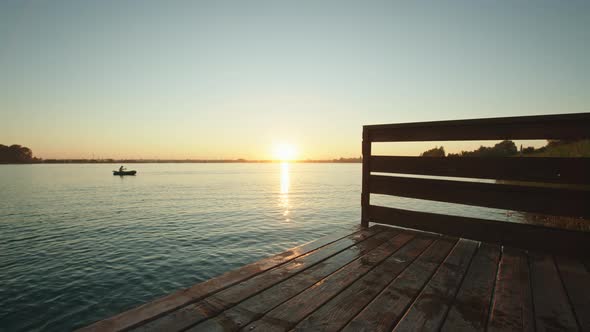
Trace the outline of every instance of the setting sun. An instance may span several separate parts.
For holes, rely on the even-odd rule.
[[[294,145],[290,144],[283,143],[279,144],[278,144],[273,147],[273,158],[276,160],[286,161],[295,160],[297,156],[297,149]]]

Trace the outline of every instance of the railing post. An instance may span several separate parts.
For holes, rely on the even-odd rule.
[[[371,143],[369,133],[369,128],[363,127],[362,154],[362,182],[361,205],[361,227],[368,227],[369,223],[369,218],[368,214],[370,202],[369,180],[370,172],[370,168],[369,164],[371,155]]]

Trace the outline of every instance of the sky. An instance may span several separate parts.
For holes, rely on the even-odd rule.
[[[277,144],[292,145],[300,159],[322,159],[360,156],[362,125],[369,124],[526,115],[590,112],[590,1],[305,1],[168,1],[4,0],[0,2],[0,144],[20,144],[30,147],[37,157],[48,158],[270,159]],[[429,144],[412,147],[417,153]]]

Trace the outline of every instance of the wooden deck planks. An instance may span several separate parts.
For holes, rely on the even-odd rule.
[[[349,239],[356,234],[369,234],[375,231],[384,230],[383,226],[376,225],[367,230],[360,230],[350,235],[351,231],[341,231],[291,249],[284,252],[258,261],[244,266],[238,269],[230,271],[219,276],[155,300],[106,319],[102,320],[78,330],[87,332],[96,331],[118,331],[127,330],[186,305],[195,302],[208,295],[280,265],[334,242],[344,239]]]
[[[580,261],[571,258],[563,257],[555,257],[555,260],[569,299],[572,306],[578,323],[583,331],[590,331],[590,274],[588,271]]]
[[[309,331],[435,331],[563,331],[590,330],[590,271],[583,260],[559,256],[554,257],[541,253],[528,253],[520,249],[495,245],[384,226],[374,226],[345,236],[339,234],[313,242],[249,265],[114,317],[86,327],[81,331],[117,331],[124,330],[147,331]]]
[[[296,331],[310,330],[331,331],[338,330],[345,326],[349,320],[353,318],[385,288],[399,275],[405,272],[407,268],[416,265],[421,266],[437,259],[446,248],[450,249],[454,243],[445,239],[436,239],[433,244],[426,249],[416,260],[406,261],[401,264],[390,265],[383,263],[377,268],[372,271],[314,312],[295,327]],[[388,260],[387,263],[398,263],[394,260]],[[394,267],[393,271],[387,271],[389,266]]]
[[[404,233],[403,236],[398,236],[386,246],[382,246],[368,255],[318,282],[308,289],[272,310],[259,320],[248,325],[244,330],[269,331],[282,331],[290,329],[307,316],[368,272],[373,270],[377,264],[383,262],[377,273],[395,273],[417,256],[433,241],[429,239],[414,239],[414,234]]]
[[[260,293],[245,300],[214,317],[203,322],[189,329],[189,331],[234,331],[239,329],[254,320],[260,318],[263,314],[309,287],[318,281],[340,269],[356,259],[358,259],[388,241],[396,238],[399,232],[393,231],[384,231],[321,262],[297,274],[290,278],[276,284]]]
[[[516,249],[504,247],[501,260],[499,265],[493,301],[488,326],[488,331],[535,331],[532,303],[530,277],[527,255],[523,252]]]
[[[452,306],[442,327],[441,331],[481,331],[485,329],[489,312],[490,300],[492,296],[500,254],[499,246],[482,243],[475,255]]]
[[[447,256],[456,243],[456,240],[442,239],[437,241],[432,246],[395,278],[363,309],[355,316],[343,330],[346,331],[391,331],[395,324],[402,316],[408,306],[420,292]],[[346,319],[339,323],[346,323]]]
[[[578,326],[573,314],[572,309],[561,281],[557,269],[551,256],[538,254],[530,254],[530,263],[532,287],[535,316],[535,325],[537,331],[578,331]]]
[[[405,331],[432,331],[437,330],[441,326],[454,299],[459,287],[470,264],[479,243],[471,240],[460,239],[456,246],[433,276],[424,289],[395,327],[394,331],[398,332]]]
[[[350,247],[354,246],[386,229],[382,227],[378,228],[371,228],[365,231],[358,232],[322,247],[321,250],[315,250],[277,267],[264,272],[207,297],[195,303],[184,307],[138,327],[135,331],[179,331],[190,327],[204,320],[214,316],[231,306],[281,281]]]
[[[394,278],[413,262],[415,258],[433,243],[434,239],[426,238],[420,238],[410,243],[400,255],[395,255],[388,259],[323,305],[314,311],[301,322],[295,326],[294,330],[302,330],[327,331],[340,329],[368,303]],[[311,306],[318,308],[312,301]],[[432,250],[430,250],[428,255],[432,254]]]

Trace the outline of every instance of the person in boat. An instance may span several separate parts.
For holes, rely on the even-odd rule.
[[[119,172],[123,172],[125,169],[125,167],[124,166],[120,166],[119,171]]]

